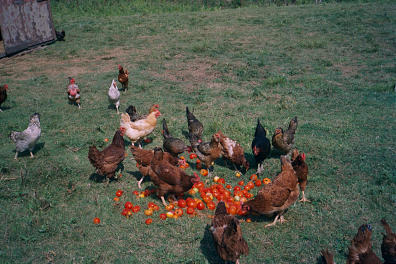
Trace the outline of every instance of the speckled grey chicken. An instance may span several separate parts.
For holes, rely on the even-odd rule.
[[[41,135],[40,118],[40,114],[36,113],[34,113],[34,114],[30,116],[30,119],[28,127],[23,131],[22,132],[12,131],[10,135],[11,140],[15,143],[16,147],[16,151],[15,158],[16,160],[19,152],[23,152],[27,150],[30,152],[30,155],[32,159],[34,156],[32,152],[35,146]]]
[[[192,148],[196,147],[196,146],[202,142],[203,125],[202,124],[194,115],[194,114],[189,111],[188,107],[186,107],[186,115],[188,124],[188,128],[189,132],[188,134],[190,143]]]
[[[276,128],[276,129],[272,138],[272,144],[273,146],[284,154],[289,154],[293,147],[295,142],[294,137],[297,127],[298,123],[297,119],[297,115],[290,121],[288,129],[284,131],[281,127]]]

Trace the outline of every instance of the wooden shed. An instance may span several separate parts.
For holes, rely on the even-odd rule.
[[[55,30],[53,24],[49,0],[0,0],[0,57],[11,55],[26,49],[35,47],[36,46],[53,42],[56,38]]]

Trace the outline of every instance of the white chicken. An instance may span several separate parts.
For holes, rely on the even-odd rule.
[[[11,140],[15,143],[16,147],[16,151],[15,158],[16,160],[19,152],[23,152],[27,150],[29,150],[31,158],[35,157],[34,156],[32,152],[35,146],[41,135],[40,119],[40,115],[38,113],[34,113],[36,114],[31,115],[28,127],[23,131],[22,132],[12,131],[10,135]]]
[[[119,114],[119,108],[120,102],[119,97],[120,99],[120,93],[116,84],[115,80],[113,79],[111,84],[109,88],[108,95],[109,101],[110,103],[115,105],[117,110],[117,114]]]

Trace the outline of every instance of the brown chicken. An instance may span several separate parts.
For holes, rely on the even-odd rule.
[[[144,177],[149,175],[149,168],[152,160],[154,156],[154,151],[152,150],[147,150],[139,148],[135,146],[131,145],[130,147],[132,154],[134,158],[137,163],[137,166],[142,175],[142,177],[138,182],[138,186],[141,190],[141,184],[143,181]],[[179,160],[178,158],[173,156],[167,152],[164,152],[164,159],[168,161],[171,164],[175,166],[179,165]]]
[[[276,129],[272,138],[272,144],[275,148],[279,150],[284,154],[289,154],[295,142],[294,137],[297,126],[298,125],[297,116],[296,116],[290,121],[288,129],[285,131],[280,127],[276,128]]]
[[[244,150],[239,143],[234,140],[233,140],[226,136],[220,131],[216,134],[220,134],[220,141],[222,148],[222,154],[225,159],[231,161],[236,171],[238,171],[237,165],[238,166],[243,166],[247,172],[249,168],[249,163],[246,159],[244,155]]]
[[[164,118],[162,122],[163,128],[162,132],[163,136],[163,147],[165,151],[170,153],[174,156],[176,157],[180,154],[188,150],[188,148],[182,140],[174,137],[171,135],[167,126],[166,121]]]
[[[4,86],[0,86],[0,106],[1,108],[1,104],[4,103],[4,102],[7,98],[8,85],[6,84],[2,85]],[[0,112],[2,112],[2,110],[0,107]]]
[[[364,224],[360,226],[356,235],[352,241],[349,250],[348,258],[346,264],[382,264],[381,260],[376,256],[372,249],[371,239],[372,233],[372,229],[371,225]]]
[[[188,134],[190,143],[192,147],[192,148],[202,142],[202,137],[203,129],[204,129],[202,124],[194,115],[194,114],[189,111],[188,107],[186,107],[186,115],[188,124],[188,128],[189,132]]]
[[[382,219],[381,222],[385,229],[386,233],[383,237],[383,241],[381,245],[382,256],[384,259],[384,264],[396,264],[396,234],[392,232],[392,230],[388,223],[387,223],[385,219]]]
[[[294,149],[292,153],[292,166],[296,173],[302,194],[302,198],[299,202],[310,202],[305,196],[305,189],[307,184],[308,174],[308,167],[305,161],[306,157],[305,153],[301,153],[296,149]]]
[[[218,203],[212,223],[210,229],[212,233],[216,248],[219,255],[224,261],[230,261],[234,262],[239,263],[239,259],[241,255],[247,255],[249,251],[247,242],[243,239],[241,227],[238,219],[234,216],[227,214],[225,203],[222,201]]]
[[[178,167],[171,164],[165,159],[163,150],[160,148],[154,148],[154,156],[150,166],[151,168],[149,176],[150,176],[152,182],[158,187],[156,191],[158,196],[161,197],[162,202],[165,206],[167,205],[164,198],[165,194],[181,195],[188,191],[196,183],[200,181],[200,177],[196,174],[193,176],[186,174],[184,170]]]
[[[124,141],[123,136],[125,129],[121,128],[117,130],[110,145],[101,151],[100,151],[94,146],[89,146],[88,158],[90,162],[96,169],[98,174],[102,175],[107,177],[107,183],[109,183],[109,180],[115,178],[115,172],[119,164],[124,160],[125,154],[125,145]]]
[[[150,107],[149,112],[149,113],[145,115],[140,115],[138,114],[135,106],[131,105],[126,109],[126,114],[127,112],[130,117],[130,121],[132,122],[136,122],[135,121],[147,118],[148,114],[149,114],[155,111],[156,110],[158,110],[159,106],[158,104],[154,104]]]
[[[122,89],[123,87],[124,91],[128,90],[128,82],[129,80],[128,75],[129,77],[128,72],[125,68],[125,71],[121,65],[118,65],[119,72],[118,76],[118,80],[122,85]]]
[[[333,254],[327,249],[323,250],[322,249],[321,253],[325,261],[325,264],[335,264]]]
[[[297,200],[299,195],[298,179],[289,159],[285,156],[281,156],[281,163],[282,171],[275,178],[272,183],[263,186],[255,198],[246,202],[242,206],[242,210],[248,214],[260,214],[268,216],[272,216],[273,214],[277,214],[272,224],[268,224],[264,227],[275,225],[279,218],[281,223],[285,221],[283,217],[285,210]]]
[[[194,151],[197,155],[200,160],[205,164],[206,168],[210,169],[213,165],[215,160],[219,158],[221,155],[222,147],[221,149],[220,136],[217,132],[212,137],[211,141],[209,142],[202,142],[197,145],[192,146]],[[210,171],[209,174],[211,173]]]

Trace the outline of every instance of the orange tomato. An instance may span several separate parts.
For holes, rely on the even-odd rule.
[[[184,156],[180,156],[180,158],[178,159],[185,160],[185,157]]]
[[[202,162],[198,159],[197,158],[196,163],[200,163]]]
[[[253,221],[249,218],[247,218],[246,221],[247,223],[251,223]]]
[[[144,212],[145,215],[150,216],[153,214],[153,210],[151,209],[146,209]]]
[[[271,183],[271,179],[267,178],[264,178],[263,181],[264,184],[268,184]]]
[[[231,215],[235,215],[237,211],[237,208],[233,205],[229,207],[229,212]]]
[[[207,176],[208,175],[208,171],[206,169],[202,169],[201,168],[200,173],[202,176]]]
[[[173,204],[169,204],[164,208],[168,211],[170,211],[174,209],[174,205]]]
[[[145,220],[146,225],[150,225],[152,223],[152,219],[150,218],[149,218]]]
[[[107,142],[110,140],[107,138],[105,138],[104,141]]]
[[[235,176],[239,178],[240,176],[241,178],[241,173],[237,172],[236,171]]]
[[[183,215],[183,210],[179,208],[178,207],[175,211],[175,215],[177,215],[179,217]]]
[[[258,178],[259,177],[255,174],[253,174],[250,176],[250,180],[257,180]]]
[[[120,200],[119,197],[114,197],[113,199],[117,204]]]
[[[101,221],[100,218],[96,217],[93,219],[93,223],[96,224],[100,224]]]

